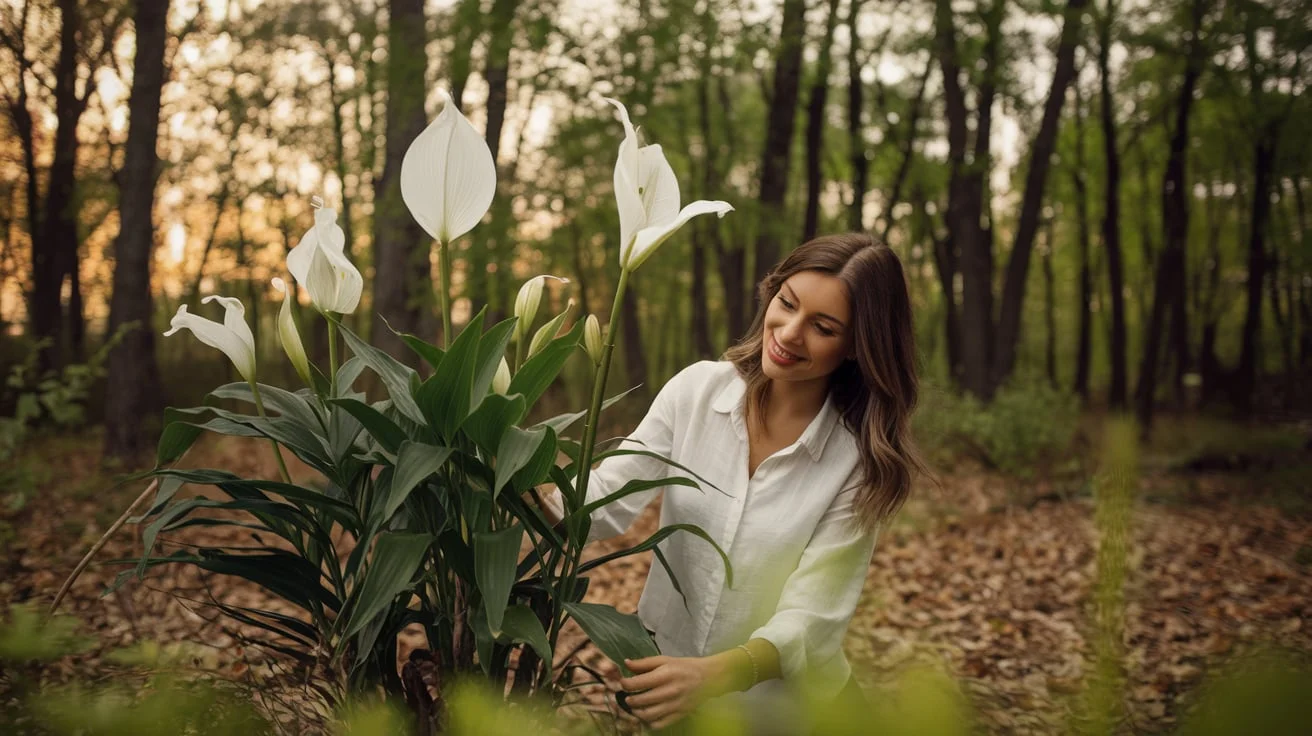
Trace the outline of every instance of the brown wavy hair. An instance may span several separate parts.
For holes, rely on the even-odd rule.
[[[909,421],[918,399],[915,343],[909,294],[901,262],[892,249],[863,232],[821,236],[796,248],[758,284],[759,307],[750,328],[740,341],[725,352],[723,359],[733,362],[747,385],[746,408],[748,417],[764,417],[770,383],[761,366],[765,312],[786,279],[801,271],[815,271],[836,277],[846,285],[851,306],[855,357],[843,362],[830,377],[829,391],[846,427],[857,438],[862,474],[856,505],[859,526],[870,531],[898,510],[908,496],[914,475],[926,470],[909,435]]]

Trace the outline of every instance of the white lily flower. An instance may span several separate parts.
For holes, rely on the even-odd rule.
[[[603,337],[598,318],[593,314],[589,314],[585,320],[584,341],[585,350],[594,364],[600,365],[603,353]]]
[[[496,166],[490,150],[483,136],[478,133],[458,109],[445,90],[438,90],[446,103],[441,112],[410,145],[402,161],[400,184],[403,200],[414,218],[439,243],[446,244],[471,230],[488,210],[496,191]]]
[[[271,280],[275,289],[284,294],[283,303],[279,313],[277,322],[279,338],[285,352],[298,374],[307,386],[314,386],[307,355],[292,314],[292,302],[294,298],[294,290],[288,288],[286,283],[282,278],[276,277]]]
[[[287,268],[299,283],[304,284],[315,307],[322,312],[353,313],[358,306],[363,288],[363,278],[359,271],[344,255],[345,237],[341,227],[336,224],[336,211],[326,208],[315,210],[315,223],[288,255]]]
[[[508,392],[512,380],[512,376],[506,359],[502,357],[499,364],[493,379],[491,388],[493,392],[504,395]]]
[[[522,339],[528,332],[539,308],[545,284],[545,280],[549,278],[564,283],[569,283],[569,279],[545,274],[528,279],[521,287],[517,295],[513,313],[518,319],[516,326],[516,339]]]
[[[659,145],[640,146],[637,134],[622,103],[610,98],[602,98],[617,109],[625,129],[625,137],[619,148],[619,154],[614,173],[614,187],[621,224],[620,268],[630,271],[635,270],[669,237],[694,216],[714,213],[721,217],[734,209],[728,202],[699,200],[680,209],[679,187],[673,171]]]
[[[171,321],[171,329],[163,333],[166,338],[183,329],[189,329],[203,343],[221,351],[229,358],[245,380],[254,383],[256,374],[255,346],[253,334],[244,317],[244,306],[238,298],[209,295],[202,300],[202,304],[218,300],[225,309],[224,321],[221,323],[189,313],[185,304],[181,305]]]

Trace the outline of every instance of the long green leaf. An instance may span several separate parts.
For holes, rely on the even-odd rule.
[[[553,430],[545,428],[546,435],[539,444],[533,455],[523,467],[514,473],[511,484],[516,493],[522,493],[538,485],[546,480],[549,470],[554,464],[557,454],[557,446],[556,435]]]
[[[576,621],[597,647],[616,664],[625,676],[632,676],[631,672],[624,663],[625,659],[636,659],[658,655],[658,649],[638,617],[632,614],[622,614],[610,605],[576,602],[564,602],[563,607]]]
[[[615,449],[599,454],[592,459],[598,463],[610,457],[625,455],[640,455],[650,457],[663,463],[681,470],[693,476],[697,481],[710,487],[723,495],[730,496],[728,494],[694,471],[671,459],[653,451],[634,449]]]
[[[192,446],[203,430],[195,421],[207,413],[207,409],[178,409],[170,407],[164,410],[164,428],[157,446],[157,466],[163,466],[174,462]]]
[[[515,473],[529,464],[534,457],[539,447],[547,437],[548,429],[540,429],[524,430],[514,426],[507,428],[498,446],[496,456],[495,477],[492,493],[494,498]]]
[[[571,330],[565,335],[554,340],[538,354],[529,359],[513,377],[509,392],[523,394],[529,406],[534,405],[540,396],[555,379],[569,357],[575,350],[582,335],[584,320],[577,320]]]
[[[328,400],[330,403],[340,407],[356,418],[376,441],[388,452],[395,454],[406,437],[405,432],[379,411],[365,403],[355,399],[344,398]]]
[[[202,555],[194,564],[212,572],[240,577],[255,583],[281,598],[311,612],[324,608],[340,610],[340,602],[336,596],[321,585],[322,571],[297,554],[282,550],[271,549],[265,554],[232,554],[211,552]]]
[[[278,387],[265,384],[259,384],[262,399],[266,408],[278,414],[295,420],[308,428],[323,428],[323,421],[309,402],[303,397]],[[255,406],[254,394],[249,383],[243,382],[234,382],[218,387],[209,393],[216,398],[238,400]]]
[[[397,361],[386,353],[366,343],[343,325],[341,331],[352,351],[362,362],[380,377],[387,389],[393,405],[404,415],[420,425],[426,424],[424,416],[412,397],[412,381],[418,381],[418,375],[414,370]]]
[[[546,667],[547,680],[550,680],[553,661],[553,653],[547,636],[541,622],[531,609],[521,604],[517,604],[507,608],[502,622],[502,633],[513,641],[527,643],[536,651]]]
[[[478,346],[481,338],[484,313],[480,312],[465,327],[451,344],[434,375],[424,382],[416,395],[416,399],[430,426],[434,427],[443,439],[451,442],[457,429],[469,414],[474,378],[477,368]]]
[[[402,505],[411,491],[425,479],[439,470],[453,452],[451,448],[406,441],[400,447],[392,481],[385,497],[378,500],[380,506],[373,512],[380,514],[378,521],[385,521]]]
[[[632,494],[653,488],[676,485],[697,488],[696,482],[689,479],[676,476],[662,479],[642,480],[632,480],[626,483],[621,489],[602,498],[586,504],[573,514],[573,516],[591,516],[592,512],[608,504]]]
[[[351,597],[352,606],[342,637],[349,638],[362,630],[376,614],[390,606],[394,598],[407,590],[423,561],[432,539],[428,534],[388,532],[378,535],[374,548],[372,558],[364,572],[364,580],[358,584]]]
[[[657,544],[675,533],[681,531],[695,535],[707,541],[721,557],[726,571],[726,585],[732,589],[733,583],[733,575],[731,563],[726,552],[701,527],[690,524],[675,524],[660,528],[644,541],[632,547],[607,554],[589,561],[580,566],[579,572],[583,573],[613,560],[654,549]]]
[[[507,428],[517,424],[525,415],[527,407],[524,397],[518,394],[507,396],[494,394],[486,397],[477,409],[473,411],[461,426],[461,430],[485,452],[491,455],[497,448]]]
[[[517,318],[511,317],[495,325],[484,334],[479,342],[475,375],[471,395],[471,409],[477,409],[479,405],[489,394],[489,390],[517,323]]]
[[[586,409],[577,412],[562,414],[540,422],[533,426],[538,427],[544,426],[549,427],[558,434],[562,434],[567,429],[588,413]],[[604,401],[602,405],[603,411],[635,390],[639,387],[635,386]]]
[[[396,333],[407,345],[414,352],[427,362],[435,371],[440,365],[444,352],[441,348],[428,343],[421,339],[413,335],[406,333]]]
[[[478,532],[474,534],[474,555],[476,580],[483,597],[489,628],[495,637],[499,635],[511,588],[515,581],[519,551],[524,535],[524,528],[517,523],[507,528],[493,532]]]

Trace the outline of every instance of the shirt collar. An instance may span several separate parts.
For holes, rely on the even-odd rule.
[[[826,399],[819,413],[811,422],[798,440],[814,461],[818,462],[838,420],[838,410],[833,404],[833,398],[831,393]],[[713,398],[712,409],[720,413],[731,414],[736,428],[742,437],[746,438],[744,411],[745,382],[735,369],[731,381]]]

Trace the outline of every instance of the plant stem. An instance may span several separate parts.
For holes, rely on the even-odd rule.
[[[582,449],[575,486],[575,493],[580,503],[573,509],[566,507],[567,514],[571,514],[585,504],[590,474],[598,421],[613,354],[615,327],[619,324],[620,312],[629,274],[628,269],[622,269],[614,298],[609,322],[606,327],[601,358],[594,380],[591,401],[586,418]],[[579,544],[566,559],[562,571],[562,584],[565,594],[564,600],[556,603],[572,600],[576,584],[575,577],[583,545]]]
[[[442,345],[444,349],[448,348],[451,340],[452,324],[450,310],[450,262],[449,243],[439,243],[439,264],[440,274],[439,295],[443,329],[442,340]]]
[[[283,481],[289,485],[293,484],[284,461],[281,455],[279,443],[270,437],[269,439],[282,476]],[[254,399],[259,416],[263,419],[268,419],[257,383],[254,381],[250,381]]]

